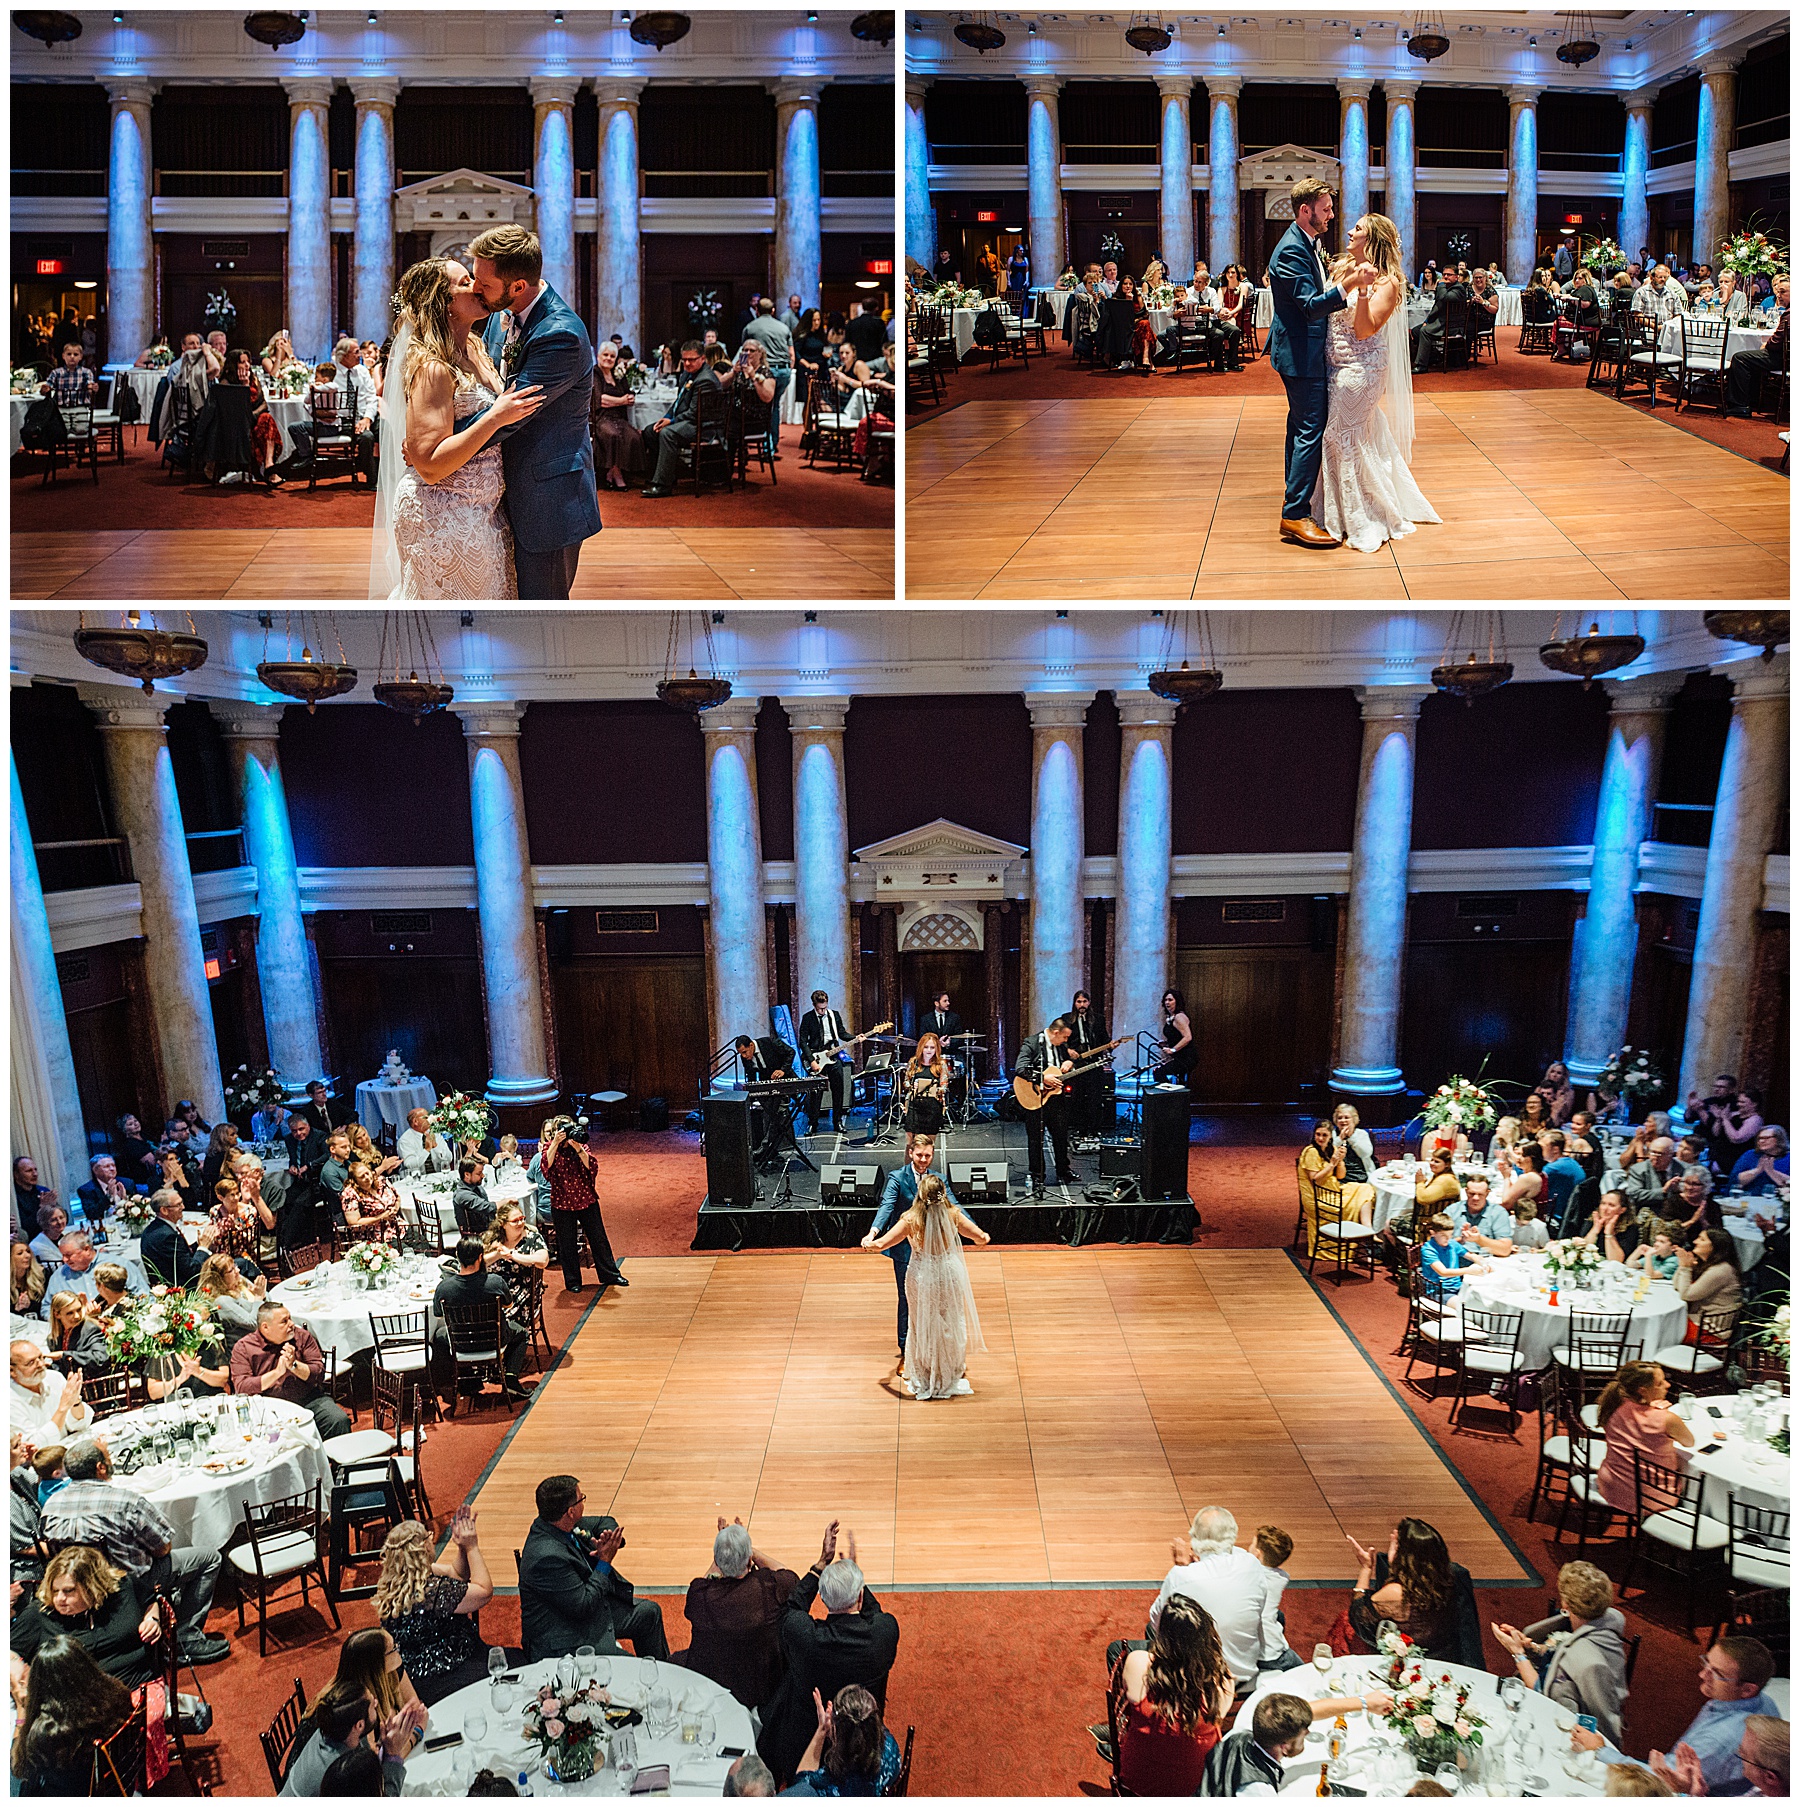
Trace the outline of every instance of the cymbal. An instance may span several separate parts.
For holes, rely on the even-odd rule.
[[[978,1032],[960,1032],[941,1038],[947,1041],[965,1041],[974,1042],[982,1039]]]

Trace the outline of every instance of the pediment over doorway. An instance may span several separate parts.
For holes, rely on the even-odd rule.
[[[535,215],[535,197],[532,188],[463,167],[399,187],[394,193],[396,231],[440,231],[462,227],[470,237],[493,225],[511,223],[532,226]]]
[[[985,921],[978,904],[984,899],[999,901],[1010,896],[1027,848],[942,818],[854,851],[872,902],[902,905],[898,928],[901,951],[982,949]]]

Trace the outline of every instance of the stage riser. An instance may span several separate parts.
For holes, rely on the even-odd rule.
[[[1189,1198],[1165,1203],[1113,1204],[1063,1203],[1052,1193],[1043,1202],[968,1207],[969,1215],[999,1244],[1060,1243],[1075,1247],[1097,1242],[1191,1245],[1201,1217]],[[855,1248],[873,1225],[873,1209],[838,1210],[816,1205],[739,1210],[702,1208],[692,1249],[699,1251],[795,1248]]]

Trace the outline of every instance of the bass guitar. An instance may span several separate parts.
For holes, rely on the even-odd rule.
[[[886,1021],[873,1026],[846,1041],[836,1042],[811,1057],[808,1064],[810,1072],[815,1075],[823,1072],[826,1061],[849,1057],[849,1050],[864,1040],[882,1035],[894,1027],[892,1021]]]
[[[1041,1079],[1035,1083],[1019,1075],[1013,1075],[1012,1087],[1015,1098],[1024,1111],[1033,1112],[1041,1110],[1048,1099],[1060,1093],[1072,1078],[1093,1067],[1102,1064],[1108,1054],[1132,1037],[1121,1037],[1093,1050],[1079,1063],[1072,1062],[1046,1069]]]

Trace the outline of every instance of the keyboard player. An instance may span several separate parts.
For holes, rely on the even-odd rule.
[[[735,1041],[735,1050],[743,1070],[744,1084],[750,1085],[796,1077],[796,1052],[781,1039],[772,1035],[759,1038],[742,1035]],[[751,1105],[759,1120],[753,1138],[754,1157],[759,1159],[766,1153],[776,1134],[777,1120],[773,1109],[761,1103]]]

